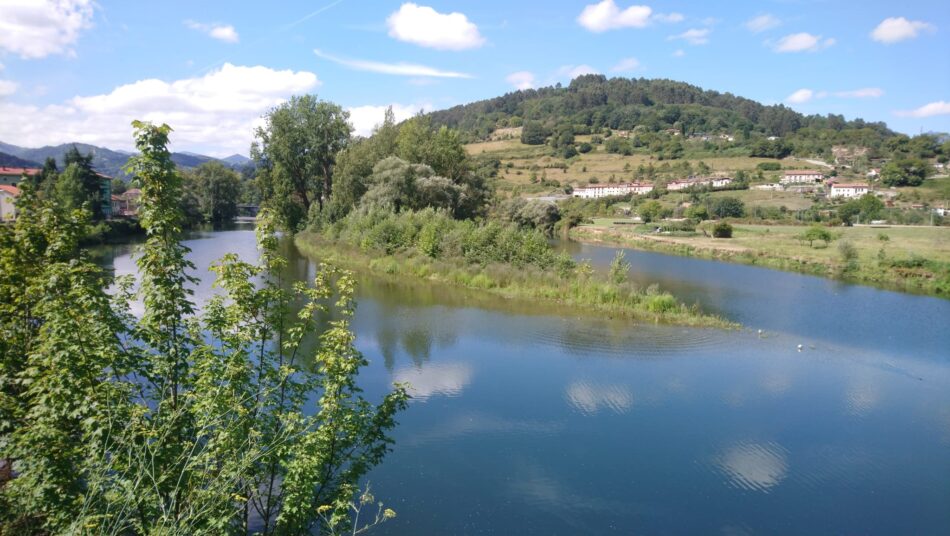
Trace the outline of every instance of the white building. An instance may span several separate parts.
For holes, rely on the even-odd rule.
[[[865,174],[870,179],[874,179],[880,176],[880,172],[881,172],[880,168],[873,168]]]
[[[572,193],[573,197],[588,198],[597,198],[628,195],[630,194],[641,195],[651,192],[654,185],[646,183],[628,183],[626,184],[616,184],[592,185],[575,188]]]
[[[863,184],[845,184],[832,184],[830,190],[829,197],[834,198],[855,198],[863,196],[871,191],[870,186]]]
[[[6,222],[14,220],[16,216],[16,211],[15,206],[16,198],[19,194],[19,189],[13,186],[0,184],[0,221]]]
[[[783,184],[813,184],[822,182],[824,176],[822,172],[814,170],[796,170],[792,171],[785,171],[784,176],[780,182]]]
[[[727,177],[714,177],[710,178],[694,178],[675,180],[668,183],[667,186],[667,191],[678,191],[694,187],[703,187],[708,186],[714,188],[720,188],[725,187],[731,184],[732,179]]]

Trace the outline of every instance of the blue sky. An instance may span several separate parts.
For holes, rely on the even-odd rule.
[[[950,131],[950,7],[941,1],[861,2],[795,0],[721,3],[676,1],[639,3],[611,0],[524,2],[486,0],[475,2],[421,1],[417,3],[349,0],[262,2],[62,0],[0,0],[0,141],[31,146],[78,140],[126,150],[131,146],[129,123],[133,117],[167,122],[175,128],[175,149],[219,155],[245,153],[261,114],[293,94],[314,93],[350,109],[357,132],[366,133],[381,117],[384,106],[393,105],[401,119],[421,109],[437,109],[503,94],[516,88],[565,83],[577,73],[675,79],[769,103],[784,103],[803,113],[836,113],[884,122],[900,132]]]

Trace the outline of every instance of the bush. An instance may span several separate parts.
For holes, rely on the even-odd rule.
[[[651,296],[647,299],[646,305],[647,309],[651,312],[660,314],[674,311],[678,308],[678,304],[676,300],[672,295],[664,293]]]
[[[731,238],[733,233],[733,227],[728,222],[720,221],[714,225],[713,230],[713,237],[718,238]]]
[[[777,162],[762,162],[757,165],[757,169],[764,171],[777,171],[781,169],[781,164]]]

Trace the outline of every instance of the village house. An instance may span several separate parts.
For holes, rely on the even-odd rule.
[[[843,183],[839,184],[832,184],[830,189],[829,198],[857,198],[863,196],[871,191],[870,186],[865,184],[848,184]]]
[[[822,182],[824,176],[822,172],[814,170],[793,170],[789,171],[785,171],[784,176],[780,182],[783,184],[813,184]]]
[[[32,177],[40,174],[42,170],[38,168],[6,167],[0,167],[0,184],[4,185],[8,185],[16,187],[22,181],[24,177]]]
[[[772,191],[779,191],[783,189],[782,185],[778,183],[771,184],[764,184],[752,186],[751,189],[757,190]]]
[[[873,168],[867,172],[866,175],[867,178],[872,180],[877,178],[880,176],[881,170],[880,168]]]
[[[654,185],[646,183],[628,183],[626,184],[618,184],[592,185],[575,188],[572,193],[573,197],[587,198],[597,198],[628,195],[630,194],[641,195],[651,192]]]
[[[20,193],[17,187],[5,184],[0,184],[0,221],[7,222],[14,220],[16,217],[16,213],[15,202]]]
[[[138,215],[139,201],[141,194],[141,190],[135,188],[127,190],[121,194],[111,196],[112,217],[134,217]]]
[[[693,187],[702,187],[706,186],[714,188],[720,188],[728,186],[732,183],[732,179],[728,177],[720,177],[698,178],[691,177],[686,179],[681,179],[672,181],[667,184],[667,191],[678,191],[687,189]]]

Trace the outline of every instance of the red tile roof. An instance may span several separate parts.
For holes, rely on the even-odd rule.
[[[0,167],[0,175],[15,175],[20,176],[25,174],[30,176],[38,174],[42,171],[40,168],[31,168],[9,167]]]
[[[0,191],[1,191],[5,192],[14,196],[18,196],[20,194],[20,190],[16,187],[8,185],[0,185]]]

